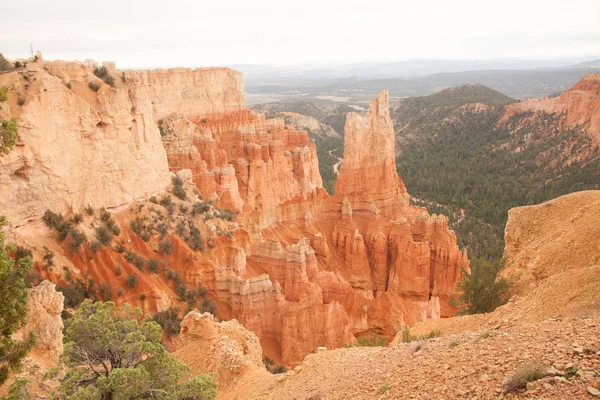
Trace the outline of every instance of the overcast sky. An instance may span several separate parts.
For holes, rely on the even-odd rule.
[[[31,44],[42,52],[46,59],[76,59],[115,60],[119,67],[200,66],[234,64],[291,64],[310,65],[372,61],[392,61],[417,58],[441,59],[550,58],[600,55],[600,0],[504,0],[500,1],[470,0],[361,1],[351,0],[200,0],[196,1],[56,0],[0,0],[0,51],[10,58],[27,56]]]

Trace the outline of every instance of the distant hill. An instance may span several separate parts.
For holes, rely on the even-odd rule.
[[[431,96],[404,99],[394,104],[391,112],[396,130],[398,157],[397,163],[399,172],[411,194],[432,212],[447,214],[450,218],[451,226],[457,231],[460,245],[468,246],[472,256],[498,258],[502,256],[504,248],[503,235],[508,210],[513,207],[537,203],[575,191],[600,188],[600,152],[592,137],[583,126],[565,124],[567,115],[561,112],[534,112],[519,104],[509,105],[511,99],[481,85],[469,85],[443,91]],[[464,105],[470,99],[479,104]]]

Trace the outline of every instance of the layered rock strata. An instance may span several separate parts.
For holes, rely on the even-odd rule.
[[[27,89],[13,72],[0,78],[10,86],[9,112],[20,121],[20,148],[0,160],[2,178],[13,190],[0,197],[0,209],[16,225],[41,217],[45,209],[66,213],[86,207],[116,207],[161,191],[169,181],[169,170],[187,179],[188,200],[177,201],[174,208],[142,201],[115,213],[122,230],[116,241],[127,251],[107,246],[92,250],[88,242],[75,252],[66,242],[53,245],[46,240],[54,235],[36,222],[19,228],[21,238],[41,260],[41,243],[49,247],[77,279],[92,279],[117,302],[131,302],[150,312],[184,304],[173,283],[173,273],[190,289],[202,285],[216,304],[220,318],[234,318],[257,335],[267,355],[284,364],[294,365],[319,347],[337,348],[373,331],[391,338],[398,329],[424,319],[452,315],[449,299],[468,264],[467,255],[459,250],[446,218],[409,205],[407,191],[396,171],[393,126],[389,115],[386,91],[373,100],[366,116],[351,113],[347,119],[345,155],[334,196],[328,196],[322,186],[314,143],[309,142],[307,133],[285,125],[282,119],[269,120],[244,108],[241,74],[226,69],[147,71],[117,71],[109,64],[113,87],[93,75],[93,64],[46,63],[31,67],[32,83]],[[61,269],[39,269],[42,276],[64,285],[69,283]],[[154,273],[137,266],[134,254],[159,261],[160,267]],[[91,239],[100,221],[97,215],[85,218],[80,228]],[[142,225],[153,223],[145,240],[133,231],[137,217]],[[190,248],[190,217],[198,232],[199,247]],[[233,223],[221,218],[216,207],[239,213]],[[209,199],[203,215],[191,217],[188,210]],[[22,90],[27,99],[22,109],[15,103]],[[133,288],[124,284],[129,275],[139,276]],[[44,129],[52,130],[51,141],[40,137]],[[158,244],[168,240],[172,247],[164,252]],[[89,81],[100,85],[97,92],[88,87]],[[86,166],[85,173],[72,173]],[[38,120],[40,114],[51,121]]]

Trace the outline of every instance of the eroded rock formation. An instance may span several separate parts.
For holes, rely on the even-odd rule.
[[[580,126],[584,128],[596,144],[600,144],[600,74],[585,74],[580,81],[576,83],[573,87],[565,91],[557,97],[540,99],[531,99],[508,106],[505,118],[509,118],[512,115],[529,111],[536,113],[541,113],[564,114],[562,121],[565,127],[569,127]]]
[[[112,245],[93,250],[88,242],[75,252],[67,243],[53,244],[42,238],[54,235],[37,222],[19,228],[21,239],[41,259],[41,244],[48,245],[76,279],[93,279],[116,303],[131,302],[151,313],[184,303],[178,285],[193,289],[201,285],[215,302],[221,319],[234,318],[257,335],[266,353],[280,363],[295,365],[319,347],[336,348],[354,341],[356,337],[377,332],[391,338],[398,329],[424,319],[450,316],[453,310],[448,303],[464,268],[469,269],[466,254],[460,250],[444,216],[429,215],[424,208],[409,206],[407,191],[396,171],[393,127],[389,116],[387,91],[373,100],[367,116],[351,113],[347,119],[345,155],[334,196],[328,196],[322,186],[315,148],[305,133],[288,126],[280,119],[269,120],[244,109],[241,75],[228,69],[145,71],[117,71],[110,65],[114,88],[94,77],[91,64],[47,63],[31,71],[38,79],[26,91],[27,99],[23,109],[12,103],[23,88],[10,73],[1,78],[11,86],[10,111],[21,123],[20,146],[9,158],[0,159],[2,176],[10,187],[18,189],[0,197],[0,214],[7,213],[15,225],[40,216],[46,208],[62,212],[79,211],[87,204],[97,207],[115,207],[162,190],[169,180],[168,170],[184,177],[187,200],[176,199],[172,208],[155,200],[134,203],[115,214],[122,231]],[[91,240],[100,221],[98,214],[86,216],[79,227]],[[39,268],[41,275],[57,283],[70,284],[63,270]],[[39,137],[47,122],[37,120],[36,115],[48,116],[55,125],[50,143]],[[159,262],[152,273],[131,254]],[[229,221],[218,208],[237,211],[236,221]],[[97,93],[87,87],[89,80],[101,85]],[[124,284],[129,275],[139,276],[133,286]],[[67,152],[72,141],[77,152],[73,160]],[[158,244],[167,240],[172,244],[167,252]],[[26,164],[26,179],[16,172]],[[83,174],[71,173],[84,165],[88,167]],[[67,134],[55,127],[64,125]],[[189,211],[200,205],[198,213]]]
[[[216,375],[220,391],[225,391],[233,385],[238,383],[250,374],[268,374],[263,364],[262,353],[258,337],[252,332],[246,329],[235,320],[216,322],[211,314],[192,311],[186,315],[181,324],[181,331],[178,350],[172,356],[188,365],[191,369],[193,374],[205,374]]]

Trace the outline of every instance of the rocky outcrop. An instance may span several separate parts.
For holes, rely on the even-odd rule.
[[[508,106],[504,119],[508,119],[513,115],[530,111],[536,113],[543,113],[562,114],[562,120],[564,127],[582,126],[598,146],[600,143],[600,74],[586,74],[571,88],[554,98],[532,99]]]
[[[216,322],[211,314],[192,311],[186,315],[181,324],[181,332],[178,345],[178,350],[173,353],[174,357],[183,362],[191,368],[193,374],[210,374],[218,377],[219,391],[226,391],[234,385],[247,380],[255,375],[268,374],[262,360],[262,352],[258,338],[255,334],[245,328],[235,320]]]
[[[0,159],[0,181],[5,190],[0,198],[0,214],[5,215],[13,225],[21,225],[29,220],[39,218],[46,209],[65,213],[81,211],[86,206],[111,208],[125,205],[136,199],[147,197],[164,189],[169,183],[167,157],[156,122],[174,113],[192,118],[209,114],[237,112],[244,109],[242,73],[224,68],[209,68],[192,70],[183,68],[149,71],[116,71],[111,63],[107,64],[113,80],[112,86],[105,83],[93,74],[93,69],[98,64],[38,61],[30,64],[24,72],[4,74],[0,78],[0,86],[9,86],[9,102],[3,108],[1,118],[17,117],[19,125],[19,142],[14,151]],[[233,173],[233,167],[224,165],[223,177]],[[98,84],[98,91],[90,89],[89,84]],[[23,105],[17,105],[17,98],[25,99]]]
[[[61,316],[64,305],[64,297],[61,292],[57,292],[54,284],[45,280],[37,286],[31,289],[29,295],[27,320],[27,324],[21,331],[25,337],[31,332],[35,333],[36,337],[36,344],[30,355],[47,361],[49,366],[55,364],[62,353],[63,347],[62,338],[63,322]]]
[[[584,191],[566,195],[538,205],[514,208],[510,210],[505,232],[506,247],[505,252],[508,261],[503,275],[515,283],[512,288],[514,294],[525,295],[550,276],[568,270],[600,265],[600,191]]]

